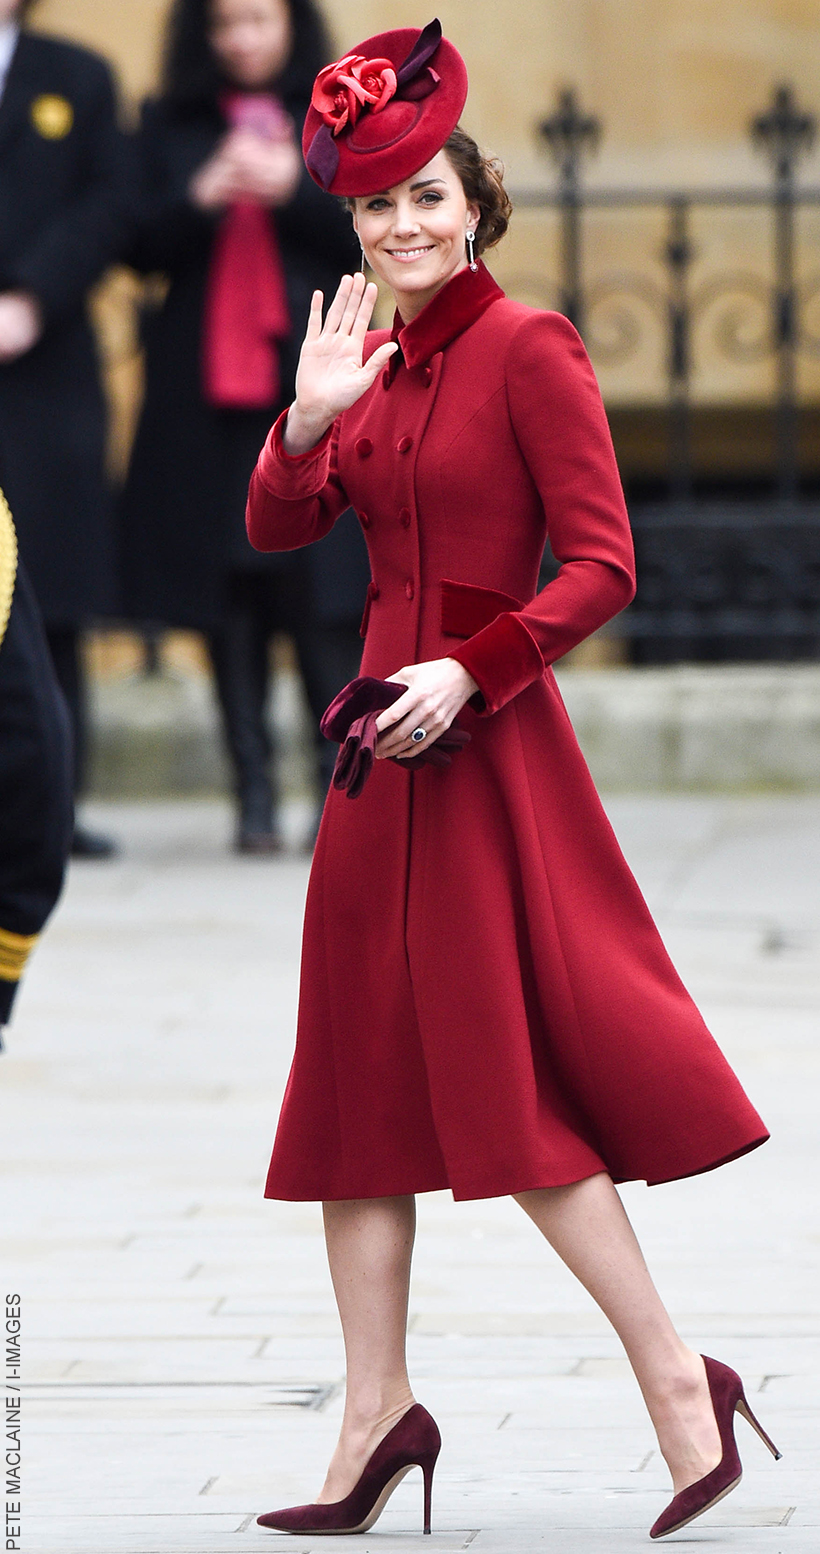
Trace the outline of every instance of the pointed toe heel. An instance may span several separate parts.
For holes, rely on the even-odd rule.
[[[414,1404],[387,1434],[370,1457],[358,1481],[349,1495],[340,1501],[328,1504],[313,1504],[289,1508],[260,1515],[257,1519],[258,1525],[279,1531],[310,1535],[366,1532],[372,1527],[398,1484],[415,1465],[422,1469],[424,1484],[424,1534],[431,1534],[432,1482],[442,1438],[434,1419],[420,1404]]]
[[[754,1429],[777,1461],[782,1456],[748,1405],[740,1376],[726,1365],[702,1355],[722,1448],[721,1461],[710,1473],[675,1496],[650,1530],[650,1538],[658,1539],[677,1531],[710,1509],[732,1491],[742,1479],[742,1467],[734,1436],[734,1414],[739,1412]]]

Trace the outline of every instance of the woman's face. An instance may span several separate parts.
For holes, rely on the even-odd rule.
[[[371,268],[394,292],[399,310],[406,322],[416,315],[426,303],[455,274],[466,267],[466,233],[468,226],[474,228],[479,218],[478,206],[468,203],[459,177],[443,149],[410,179],[382,193],[355,199],[354,225]]]
[[[210,45],[226,77],[237,86],[247,89],[262,89],[279,76],[287,63],[292,48],[292,26],[288,0],[211,0],[208,36]]]

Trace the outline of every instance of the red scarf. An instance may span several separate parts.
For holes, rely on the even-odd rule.
[[[266,208],[252,201],[238,201],[230,206],[221,221],[212,251],[205,303],[203,354],[204,393],[208,402],[223,408],[260,409],[276,405],[280,391],[278,343],[291,333],[285,276],[272,216]],[[283,109],[272,94],[226,94],[220,102],[230,126],[247,125],[270,138],[281,131]]]

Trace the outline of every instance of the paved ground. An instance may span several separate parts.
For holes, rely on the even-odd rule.
[[[236,860],[227,855],[228,812],[214,803],[99,808],[127,845],[121,863],[75,866],[64,906],[36,956],[2,1063],[3,1286],[23,1296],[23,1549],[29,1554],[231,1554],[277,1548],[305,1554],[322,1540],[283,1539],[254,1526],[257,1511],[311,1496],[320,1480],[341,1410],[342,1357],[315,1207],[264,1204],[260,1191],[292,1039],[305,860]],[[820,798],[654,799],[613,800],[610,812],[679,966],[775,1134],[767,1148],[716,1175],[651,1191],[632,1185],[624,1193],[661,1287],[689,1340],[741,1369],[763,1420],[786,1454],[778,1465],[740,1422],[746,1477],[737,1493],[674,1542],[746,1554],[816,1554],[820,1546],[820,1244],[817,1135],[820,986]],[[412,1309],[411,1361],[419,1395],[439,1417],[445,1439],[435,1493],[433,1539],[420,1538],[421,1488],[411,1476],[358,1550],[471,1549],[477,1554],[621,1554],[650,1547],[645,1532],[667,1499],[667,1477],[615,1339],[515,1206],[503,1201],[453,1206],[445,1194],[422,1198]],[[294,837],[306,818],[293,811]]]

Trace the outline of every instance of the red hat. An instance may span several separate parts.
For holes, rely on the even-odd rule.
[[[442,34],[440,21],[435,20],[423,29],[398,29],[370,37],[342,59],[326,67],[317,76],[303,131],[303,153],[310,175],[325,191],[344,196],[372,194],[402,182],[426,164],[442,147],[459,120],[467,95],[467,71],[460,53]]]

